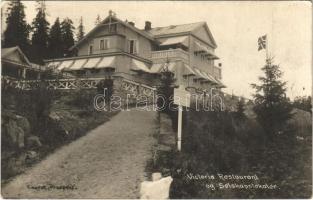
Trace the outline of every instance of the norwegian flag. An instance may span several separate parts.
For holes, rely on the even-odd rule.
[[[266,44],[267,36],[265,35],[258,38],[258,51],[263,50],[261,49],[266,49]]]

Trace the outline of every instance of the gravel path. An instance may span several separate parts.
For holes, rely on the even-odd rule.
[[[156,140],[152,136],[156,128],[156,112],[150,111],[130,110],[132,111],[123,111],[116,115],[111,120],[91,131],[85,136],[61,148],[49,156],[24,174],[19,176],[14,179],[3,188],[1,192],[2,196],[6,198],[138,198],[139,186],[141,181],[146,180],[145,169],[147,162],[152,156],[151,149]],[[62,186],[67,186],[68,188],[62,189]]]

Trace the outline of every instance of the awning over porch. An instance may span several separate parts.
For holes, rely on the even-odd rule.
[[[219,79],[215,78],[215,79],[217,83],[217,87],[222,88],[226,88],[226,87]]]
[[[96,65],[100,62],[101,58],[89,58],[86,63],[83,67],[83,69],[88,69],[97,68],[98,65]]]
[[[98,63],[96,68],[100,69],[105,68],[110,68],[115,69],[115,61],[116,57],[112,56],[108,56],[110,57],[103,57],[99,63]]]
[[[212,50],[203,45],[198,42],[195,42],[195,52],[204,54],[204,55],[208,57],[208,59],[219,59],[214,53]]]
[[[195,68],[194,67],[194,71],[196,72],[196,78],[194,79],[204,80],[208,79],[203,75],[199,69]]]
[[[66,61],[62,61],[62,62],[57,68],[57,70],[66,70],[70,68],[74,61],[75,60],[64,60]]]
[[[170,62],[168,63],[157,63],[153,64],[150,70],[150,73],[160,73],[165,71],[166,70],[173,72],[175,71],[175,69],[176,63],[174,62]]]
[[[153,65],[150,70],[150,73],[160,73],[166,70],[166,68],[166,66],[168,71],[175,72],[177,65],[178,64],[174,62],[170,62],[168,63],[157,63],[153,64]],[[193,68],[192,68],[188,65],[184,63],[182,64],[183,69],[182,74],[185,76],[195,76],[196,74],[196,73]]]
[[[63,69],[67,71],[71,71],[88,69],[110,68],[114,68],[114,65],[115,57],[111,56],[112,57],[107,57],[87,58],[83,59],[71,60],[72,63],[73,61],[73,64],[68,67],[70,61],[64,61],[62,63],[58,69]]]
[[[215,85],[218,84],[218,83],[215,78],[208,73],[202,71],[196,68],[194,68],[194,69],[196,73],[196,78],[194,79],[198,79],[201,80],[205,82],[210,82],[210,83]]]
[[[57,68],[61,63],[61,61],[55,61],[48,63],[47,67],[51,69],[57,69]]]
[[[211,83],[216,84],[217,84],[217,83],[213,76],[212,77],[209,73],[203,72],[202,72],[204,75]]]
[[[136,71],[141,71],[149,73],[151,73],[149,68],[146,64],[146,63],[139,61],[135,59],[132,59],[131,68],[131,70]]]
[[[87,62],[87,59],[78,59],[80,60],[75,60],[74,64],[72,65],[70,69],[67,70],[81,70],[86,62]]]
[[[150,73],[160,73],[161,71],[161,70],[165,64],[166,63],[155,63],[155,65],[154,63],[150,69]]]
[[[186,76],[195,76],[196,74],[196,72],[189,66],[190,65],[184,64],[184,68],[183,75]]]
[[[188,47],[188,36],[181,36],[177,37],[163,38],[161,38],[158,40],[161,42],[160,46],[164,46],[178,44],[182,44],[187,47]]]

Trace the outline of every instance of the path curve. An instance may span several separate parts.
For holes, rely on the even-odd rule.
[[[156,120],[157,115],[155,111],[143,111],[134,109],[130,111],[122,111],[115,116],[108,122],[104,123],[81,138],[59,149],[24,174],[18,176],[2,188],[1,195],[6,198],[139,198],[139,183],[146,180],[145,168],[148,160],[152,157],[151,149],[156,140],[152,136],[154,133],[157,125]],[[62,186],[69,186],[69,189],[60,189]],[[46,189],[40,187],[46,187]]]

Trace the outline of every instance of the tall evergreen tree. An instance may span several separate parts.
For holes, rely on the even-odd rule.
[[[252,84],[252,88],[256,89],[256,93],[254,96],[255,103],[254,110],[257,115],[257,119],[264,129],[268,135],[268,136],[273,137],[275,133],[284,129],[284,126],[287,120],[291,118],[292,114],[291,113],[292,107],[286,96],[286,82],[281,81],[282,73],[278,65],[272,64],[272,60],[268,59],[266,65],[261,69],[265,74],[265,76],[259,78],[261,85]]]
[[[44,1],[38,1],[37,15],[33,21],[32,26],[33,31],[32,40],[32,45],[36,55],[37,55],[37,61],[42,63],[42,59],[47,58],[48,51],[47,50],[48,46],[49,34],[49,23],[46,19],[46,7]]]
[[[51,28],[50,32],[48,48],[49,52],[49,57],[52,58],[58,58],[63,56],[64,54],[63,44],[62,37],[61,27],[60,23],[59,18],[57,18]]]
[[[30,27],[26,22],[24,9],[25,7],[20,0],[14,0],[10,2],[7,12],[8,12],[8,16],[6,20],[7,27],[4,33],[4,47],[20,46],[24,51],[25,49],[29,45],[28,36],[29,38]]]
[[[61,25],[61,29],[63,45],[64,53],[66,56],[70,55],[69,48],[73,46],[74,44],[74,32],[75,28],[74,28],[72,20],[68,18],[66,18],[62,21]]]
[[[243,97],[241,97],[239,101],[237,103],[237,110],[236,114],[239,119],[240,117],[240,119],[244,117],[245,115],[244,110],[245,112],[245,101]]]
[[[158,95],[162,96],[162,98],[157,99],[158,110],[159,109],[163,112],[171,114],[171,106],[173,106],[173,101],[174,87],[173,83],[174,85],[175,80],[173,72],[169,71],[168,67],[169,65],[169,60],[167,60],[164,64],[163,68],[161,72],[160,86],[159,86],[157,91]]]
[[[83,19],[81,16],[79,23],[77,35],[77,41],[79,41],[83,38],[85,33],[84,32]]]

